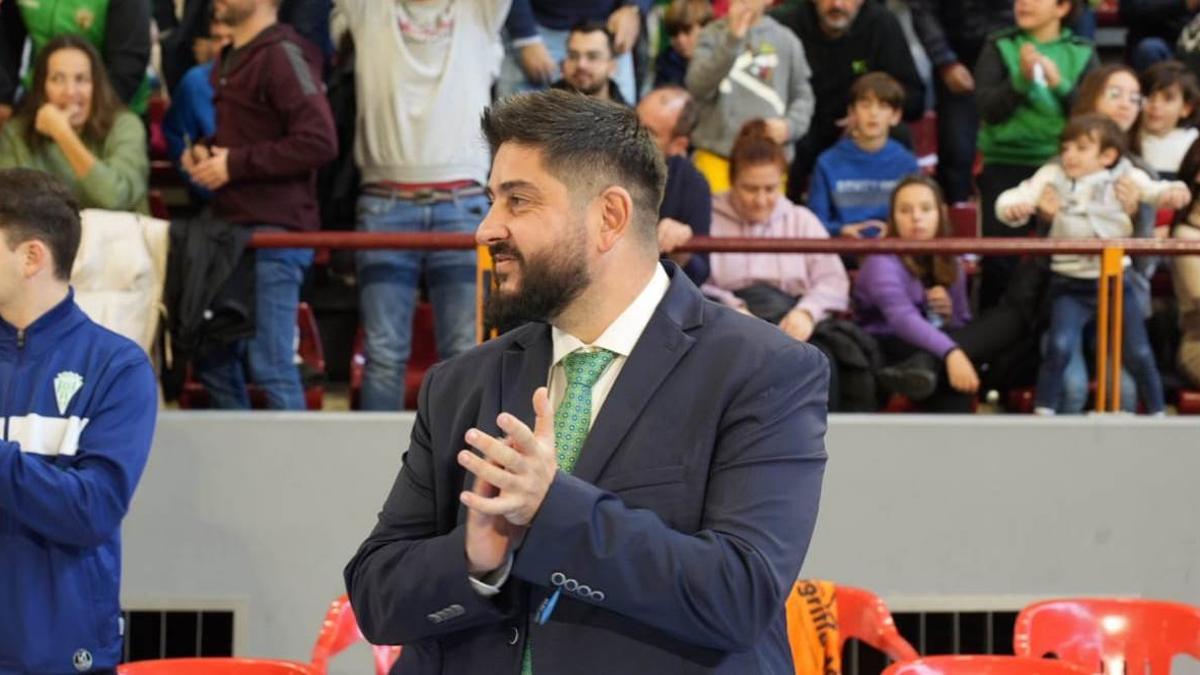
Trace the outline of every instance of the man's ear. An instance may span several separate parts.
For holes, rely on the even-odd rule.
[[[44,269],[53,267],[53,259],[49,249],[43,241],[32,239],[18,245],[18,255],[21,261],[23,277],[31,278],[37,275]]]
[[[601,252],[609,252],[621,239],[629,234],[632,223],[634,207],[631,195],[625,188],[614,185],[605,189],[597,198],[601,221],[599,230],[598,245]]]
[[[665,155],[669,157],[676,155],[685,155],[691,142],[687,136],[678,136],[673,138],[668,142]]]

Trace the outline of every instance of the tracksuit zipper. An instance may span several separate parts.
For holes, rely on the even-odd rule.
[[[8,385],[5,389],[2,405],[0,408],[0,414],[3,414],[3,422],[4,440],[9,440],[9,416],[6,414],[9,408],[8,403],[10,398],[13,385],[16,379],[15,375],[20,371],[20,368],[23,363],[23,348],[25,344],[25,331],[22,329],[16,332],[18,357],[12,378],[10,376]]]

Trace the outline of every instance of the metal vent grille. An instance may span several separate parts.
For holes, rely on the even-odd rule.
[[[1012,655],[1012,638],[1017,612],[1011,611],[939,612],[897,612],[893,614],[898,630],[921,655],[968,654],[985,654]],[[847,675],[879,675],[890,661],[880,652],[856,640],[847,640],[843,653],[843,672]]]
[[[190,610],[146,611],[132,610],[123,613],[125,624],[125,636],[123,662],[168,658],[233,656],[234,639],[234,611]]]

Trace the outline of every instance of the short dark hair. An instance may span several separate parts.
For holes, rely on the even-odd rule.
[[[608,29],[606,23],[596,20],[586,20],[575,24],[571,28],[568,35],[568,42],[571,35],[577,34],[587,34],[599,32],[605,35],[610,57],[616,57],[615,41],[615,37]]]
[[[80,243],[81,229],[78,204],[64,183],[54,175],[33,169],[15,168],[0,170],[0,231],[4,231],[10,250],[24,242],[36,239],[43,242],[52,253],[55,278],[68,282]]]
[[[897,80],[887,73],[878,71],[867,73],[856,79],[850,87],[849,96],[849,101],[851,105],[859,101],[872,97],[895,110],[903,110],[906,94],[904,88]]]
[[[1184,64],[1176,60],[1166,60],[1153,65],[1143,72],[1140,78],[1140,83],[1143,97],[1148,98],[1157,92],[1169,89],[1174,86],[1178,86],[1184,102],[1193,108],[1191,114],[1180,121],[1184,126],[1193,124],[1197,121],[1200,108],[1197,104],[1200,100],[1200,85],[1195,74]]]
[[[672,0],[665,12],[663,18],[663,28],[668,38],[672,38],[697,26],[704,26],[712,20],[713,14],[711,3],[707,0]]]
[[[1122,156],[1128,153],[1128,146],[1125,133],[1118,127],[1116,123],[1107,117],[1099,114],[1087,114],[1073,117],[1069,120],[1060,136],[1060,142],[1064,143],[1086,137],[1096,141],[1099,145],[1101,150],[1115,149]]]
[[[618,185],[628,190],[633,200],[635,229],[648,242],[656,241],[658,211],[663,197],[666,175],[664,160],[646,129],[641,125],[633,108],[563,90],[548,90],[514,96],[498,101],[484,110],[480,124],[493,156],[505,142],[540,150],[546,169],[575,192],[575,188],[593,184]]]

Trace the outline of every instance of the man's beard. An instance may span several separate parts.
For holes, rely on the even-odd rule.
[[[604,89],[607,84],[607,80],[603,78],[595,78],[585,85],[581,85],[575,82],[568,81],[568,84],[577,92],[589,97],[597,97]]]
[[[222,12],[219,8],[214,8],[214,15],[216,19],[229,26],[238,26],[253,14],[254,11],[252,6],[242,7],[226,3]]]
[[[493,258],[497,255],[510,256],[519,269],[519,287],[514,291],[502,291],[494,286],[485,307],[485,323],[503,332],[528,321],[549,322],[560,314],[592,282],[586,261],[582,239],[572,239],[567,245],[548,248],[546,252],[526,259],[510,244],[500,243],[490,247]]]

